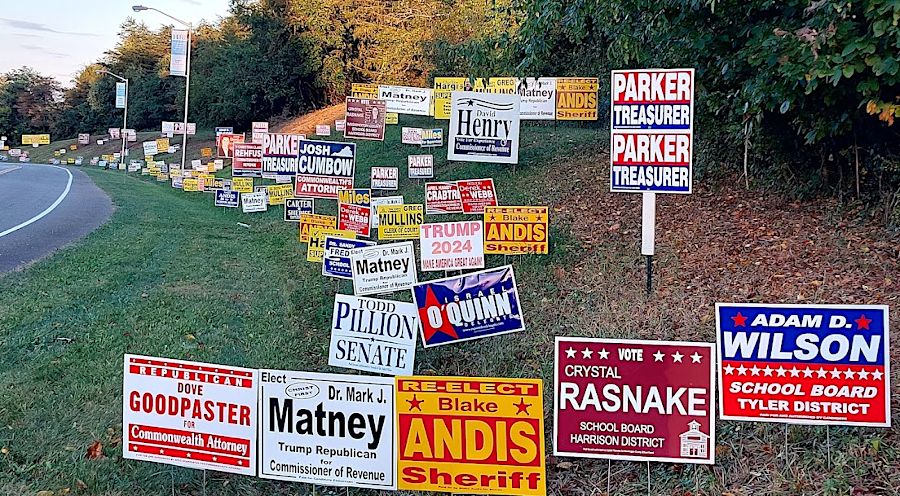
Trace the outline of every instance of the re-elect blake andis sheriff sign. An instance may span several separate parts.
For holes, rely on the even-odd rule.
[[[717,303],[716,307],[718,354],[720,358],[719,377],[720,417],[726,419],[812,424],[827,424],[890,427],[888,313],[886,305],[774,305]]]

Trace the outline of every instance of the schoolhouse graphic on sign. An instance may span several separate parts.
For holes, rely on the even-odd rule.
[[[699,430],[700,423],[696,421],[691,421],[688,425],[690,429],[680,435],[680,449],[682,457],[687,457],[706,458],[708,454],[708,440],[709,436]]]

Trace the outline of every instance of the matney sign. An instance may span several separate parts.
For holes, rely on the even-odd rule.
[[[396,472],[394,406],[394,378],[272,370],[260,370],[259,402],[261,410],[259,426],[260,456],[260,477],[264,478],[324,485],[357,487],[389,490],[396,489]]]
[[[417,283],[417,275],[414,246],[411,241],[387,244],[351,250],[351,270],[354,288],[354,294],[360,296],[411,289]]]
[[[297,170],[295,196],[300,197],[328,198],[337,199],[339,189],[353,189],[356,145],[352,143],[347,143],[324,141],[303,141],[299,143],[299,159]]]
[[[199,469],[207,469],[256,476],[257,374],[255,370],[235,367],[125,354],[124,359],[123,404],[123,458],[151,461]]]
[[[398,488],[402,490],[451,492],[461,494],[478,494],[543,496],[547,493],[546,484],[543,414],[543,389],[541,379],[523,379],[451,377],[397,377],[396,382],[396,400],[398,443]]]
[[[305,135],[292,134],[266,133],[263,138],[262,161],[262,173],[266,174],[287,175],[294,176],[297,172],[297,168],[299,148],[301,140],[305,139]]]
[[[555,362],[554,455],[624,460],[714,464],[715,442],[713,379],[715,360],[712,343],[556,337]]]
[[[415,304],[336,294],[334,304],[328,365],[349,368],[369,372],[396,375],[411,375],[413,371],[417,335],[419,331],[419,322],[418,313]]]
[[[516,95],[494,94],[462,91],[452,93],[450,124],[448,144],[448,160],[514,164],[518,162],[519,134],[520,118],[519,113],[520,97]]]
[[[424,282],[413,287],[413,296],[421,316],[423,332],[423,343],[425,347],[435,346],[525,330],[518,292],[512,266],[508,265],[473,273]]]
[[[421,224],[420,231],[421,270],[426,271],[476,269],[484,267],[484,254],[483,221],[463,221],[453,222]]]
[[[611,192],[635,192],[692,193],[692,176],[694,69],[653,69],[612,71],[611,112]]]
[[[888,307],[881,305],[809,305],[716,303],[717,341],[720,360],[719,377],[720,418],[725,419],[778,422],[800,424],[890,427],[890,391]]]
[[[380,85],[378,88],[378,99],[383,100],[385,104],[386,111],[403,114],[429,116],[433,91],[427,88],[421,88],[398,86]]]

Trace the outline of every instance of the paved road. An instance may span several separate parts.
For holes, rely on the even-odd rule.
[[[113,207],[110,198],[79,169],[20,163],[0,163],[0,275],[33,262],[86,235],[104,223],[112,213]]]

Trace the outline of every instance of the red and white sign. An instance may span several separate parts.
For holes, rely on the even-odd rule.
[[[249,475],[256,475],[257,441],[257,397],[258,379],[256,370],[235,367],[125,354],[124,361],[123,401],[123,458],[143,460],[199,469],[207,469]]]
[[[257,143],[236,143],[234,146],[234,153],[232,165],[232,177],[260,177],[262,173],[262,145]]]
[[[408,178],[433,178],[434,170],[434,164],[433,155],[408,155]]]
[[[331,130],[330,125],[324,124],[318,124],[320,125],[316,125],[316,135],[321,136],[330,136],[331,132]]]
[[[388,190],[397,190],[399,186],[399,169],[396,167],[371,167],[371,180],[370,187],[371,189]]]
[[[434,183],[426,183],[425,187],[426,205],[426,215],[441,214],[462,213],[463,209],[458,188],[456,182],[436,182]]]
[[[370,237],[371,211],[371,207],[345,203],[339,203],[338,220],[338,229],[341,230],[351,231],[355,233],[359,236],[366,237]]]
[[[464,221],[460,222],[432,223],[420,225],[421,271],[442,271],[484,268],[484,230],[482,221]]]
[[[265,136],[268,132],[269,127],[268,122],[253,122],[251,128],[252,132],[251,136],[252,138],[251,142],[257,144],[264,144]]]
[[[216,137],[217,149],[217,158],[232,158],[233,156],[234,144],[244,142],[244,134],[223,134]]]
[[[498,202],[493,180],[491,177],[486,179],[460,180],[456,182],[462,204],[463,213],[470,214],[483,214],[485,206],[497,206]]]
[[[553,442],[555,455],[623,460],[713,464],[715,455],[714,374],[715,361],[714,344],[708,343],[557,337],[555,344],[555,397]]]

